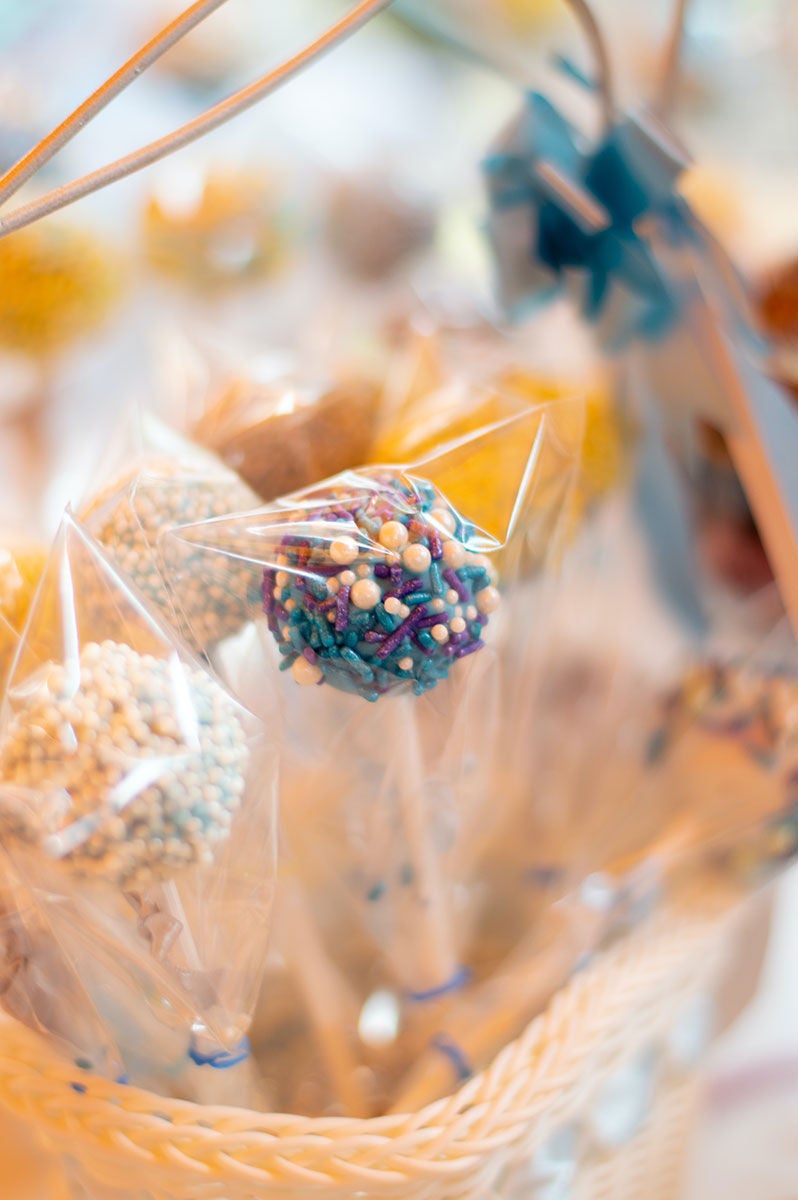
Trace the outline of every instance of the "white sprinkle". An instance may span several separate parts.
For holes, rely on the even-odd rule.
[[[348,565],[355,561],[358,556],[358,547],[354,539],[348,536],[343,536],[332,541],[329,548],[330,558],[336,563],[342,565]]]

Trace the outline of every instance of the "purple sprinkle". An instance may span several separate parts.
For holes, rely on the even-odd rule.
[[[363,639],[366,642],[371,644],[376,643],[380,643],[384,641],[387,635],[382,631],[374,629],[370,629],[365,632]]]
[[[408,595],[423,588],[422,581],[418,579],[406,580],[406,581],[396,588],[392,595],[398,598],[403,598]]]
[[[311,664],[315,664],[318,656],[313,648],[308,646],[304,648],[302,653],[304,658]]]
[[[426,613],[425,606],[420,604],[403,622],[396,630],[385,639],[377,651],[377,657],[385,658],[397,648],[405,638],[413,633],[418,623]]]
[[[349,617],[349,601],[350,587],[344,584],[340,589],[337,595],[336,606],[336,614],[335,628],[336,632],[342,632],[347,628]]]
[[[457,647],[455,653],[455,657],[460,658],[467,656],[482,648],[485,644],[480,639],[465,645]]]
[[[334,564],[314,563],[312,568],[314,575],[325,577],[331,577],[337,574],[341,569],[340,565]]]
[[[404,575],[401,565],[395,564],[390,569],[390,577],[393,585],[397,587],[403,583]]]
[[[442,558],[443,550],[442,539],[435,529],[428,530],[428,540],[431,556],[433,560],[438,560]]]
[[[377,563],[374,568],[374,574],[376,578],[383,579],[391,578],[391,569],[386,563]]]
[[[459,600],[465,604],[470,598],[467,590],[453,568],[449,567],[443,571],[443,577],[453,590],[457,592]]]
[[[469,635],[466,629],[459,632],[451,633],[450,638],[450,643],[456,646],[469,639]]]
[[[422,620],[418,622],[417,628],[423,629],[430,628],[441,623],[441,614],[435,613],[424,616]],[[426,607],[422,605],[421,607]]]

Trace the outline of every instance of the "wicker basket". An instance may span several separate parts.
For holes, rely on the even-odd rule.
[[[407,1200],[658,1200],[676,1197],[700,1084],[698,1064],[708,1040],[708,1015],[732,938],[734,902],[728,893],[709,891],[658,914],[575,976],[520,1038],[500,1053],[489,1069],[468,1081],[457,1093],[414,1114],[371,1119],[310,1118],[195,1106],[79,1074],[67,1060],[55,1057],[38,1037],[12,1021],[0,1026],[0,1099],[14,1111],[30,1119],[67,1162],[78,1196],[101,1200],[263,1200],[279,1196],[299,1200],[344,1200],[397,1197]]]

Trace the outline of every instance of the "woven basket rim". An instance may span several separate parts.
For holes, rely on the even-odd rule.
[[[734,901],[727,888],[706,888],[688,904],[664,909],[617,943],[570,980],[547,1008],[485,1068],[452,1094],[413,1113],[370,1117],[309,1117],[199,1104],[162,1097],[141,1089],[81,1074],[86,1093],[74,1093],[75,1065],[53,1051],[41,1037],[11,1020],[0,1024],[0,1102],[37,1122],[57,1139],[80,1143],[75,1152],[151,1164],[187,1176],[317,1189],[346,1185],[356,1192],[376,1184],[387,1196],[411,1176],[415,1182],[462,1178],[477,1170],[479,1158],[529,1143],[567,1115],[568,1104],[584,1103],[585,1079],[623,1060],[633,1012],[639,1043],[653,1030],[662,1031],[664,986],[678,996],[694,988],[702,973],[712,970],[713,942]]]

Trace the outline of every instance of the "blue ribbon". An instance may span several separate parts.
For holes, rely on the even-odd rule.
[[[663,136],[632,116],[626,116],[593,148],[542,94],[530,93],[504,144],[488,156],[483,165],[491,204],[490,228],[505,302],[512,313],[547,301],[570,285],[577,285],[582,315],[594,325],[609,317],[601,336],[607,349],[618,350],[636,338],[652,340],[665,336],[679,319],[689,298],[686,282],[666,269],[657,253],[657,239],[672,249],[702,254],[709,236],[674,187],[686,163],[680,154]],[[526,214],[526,244],[505,238],[507,218]]]

